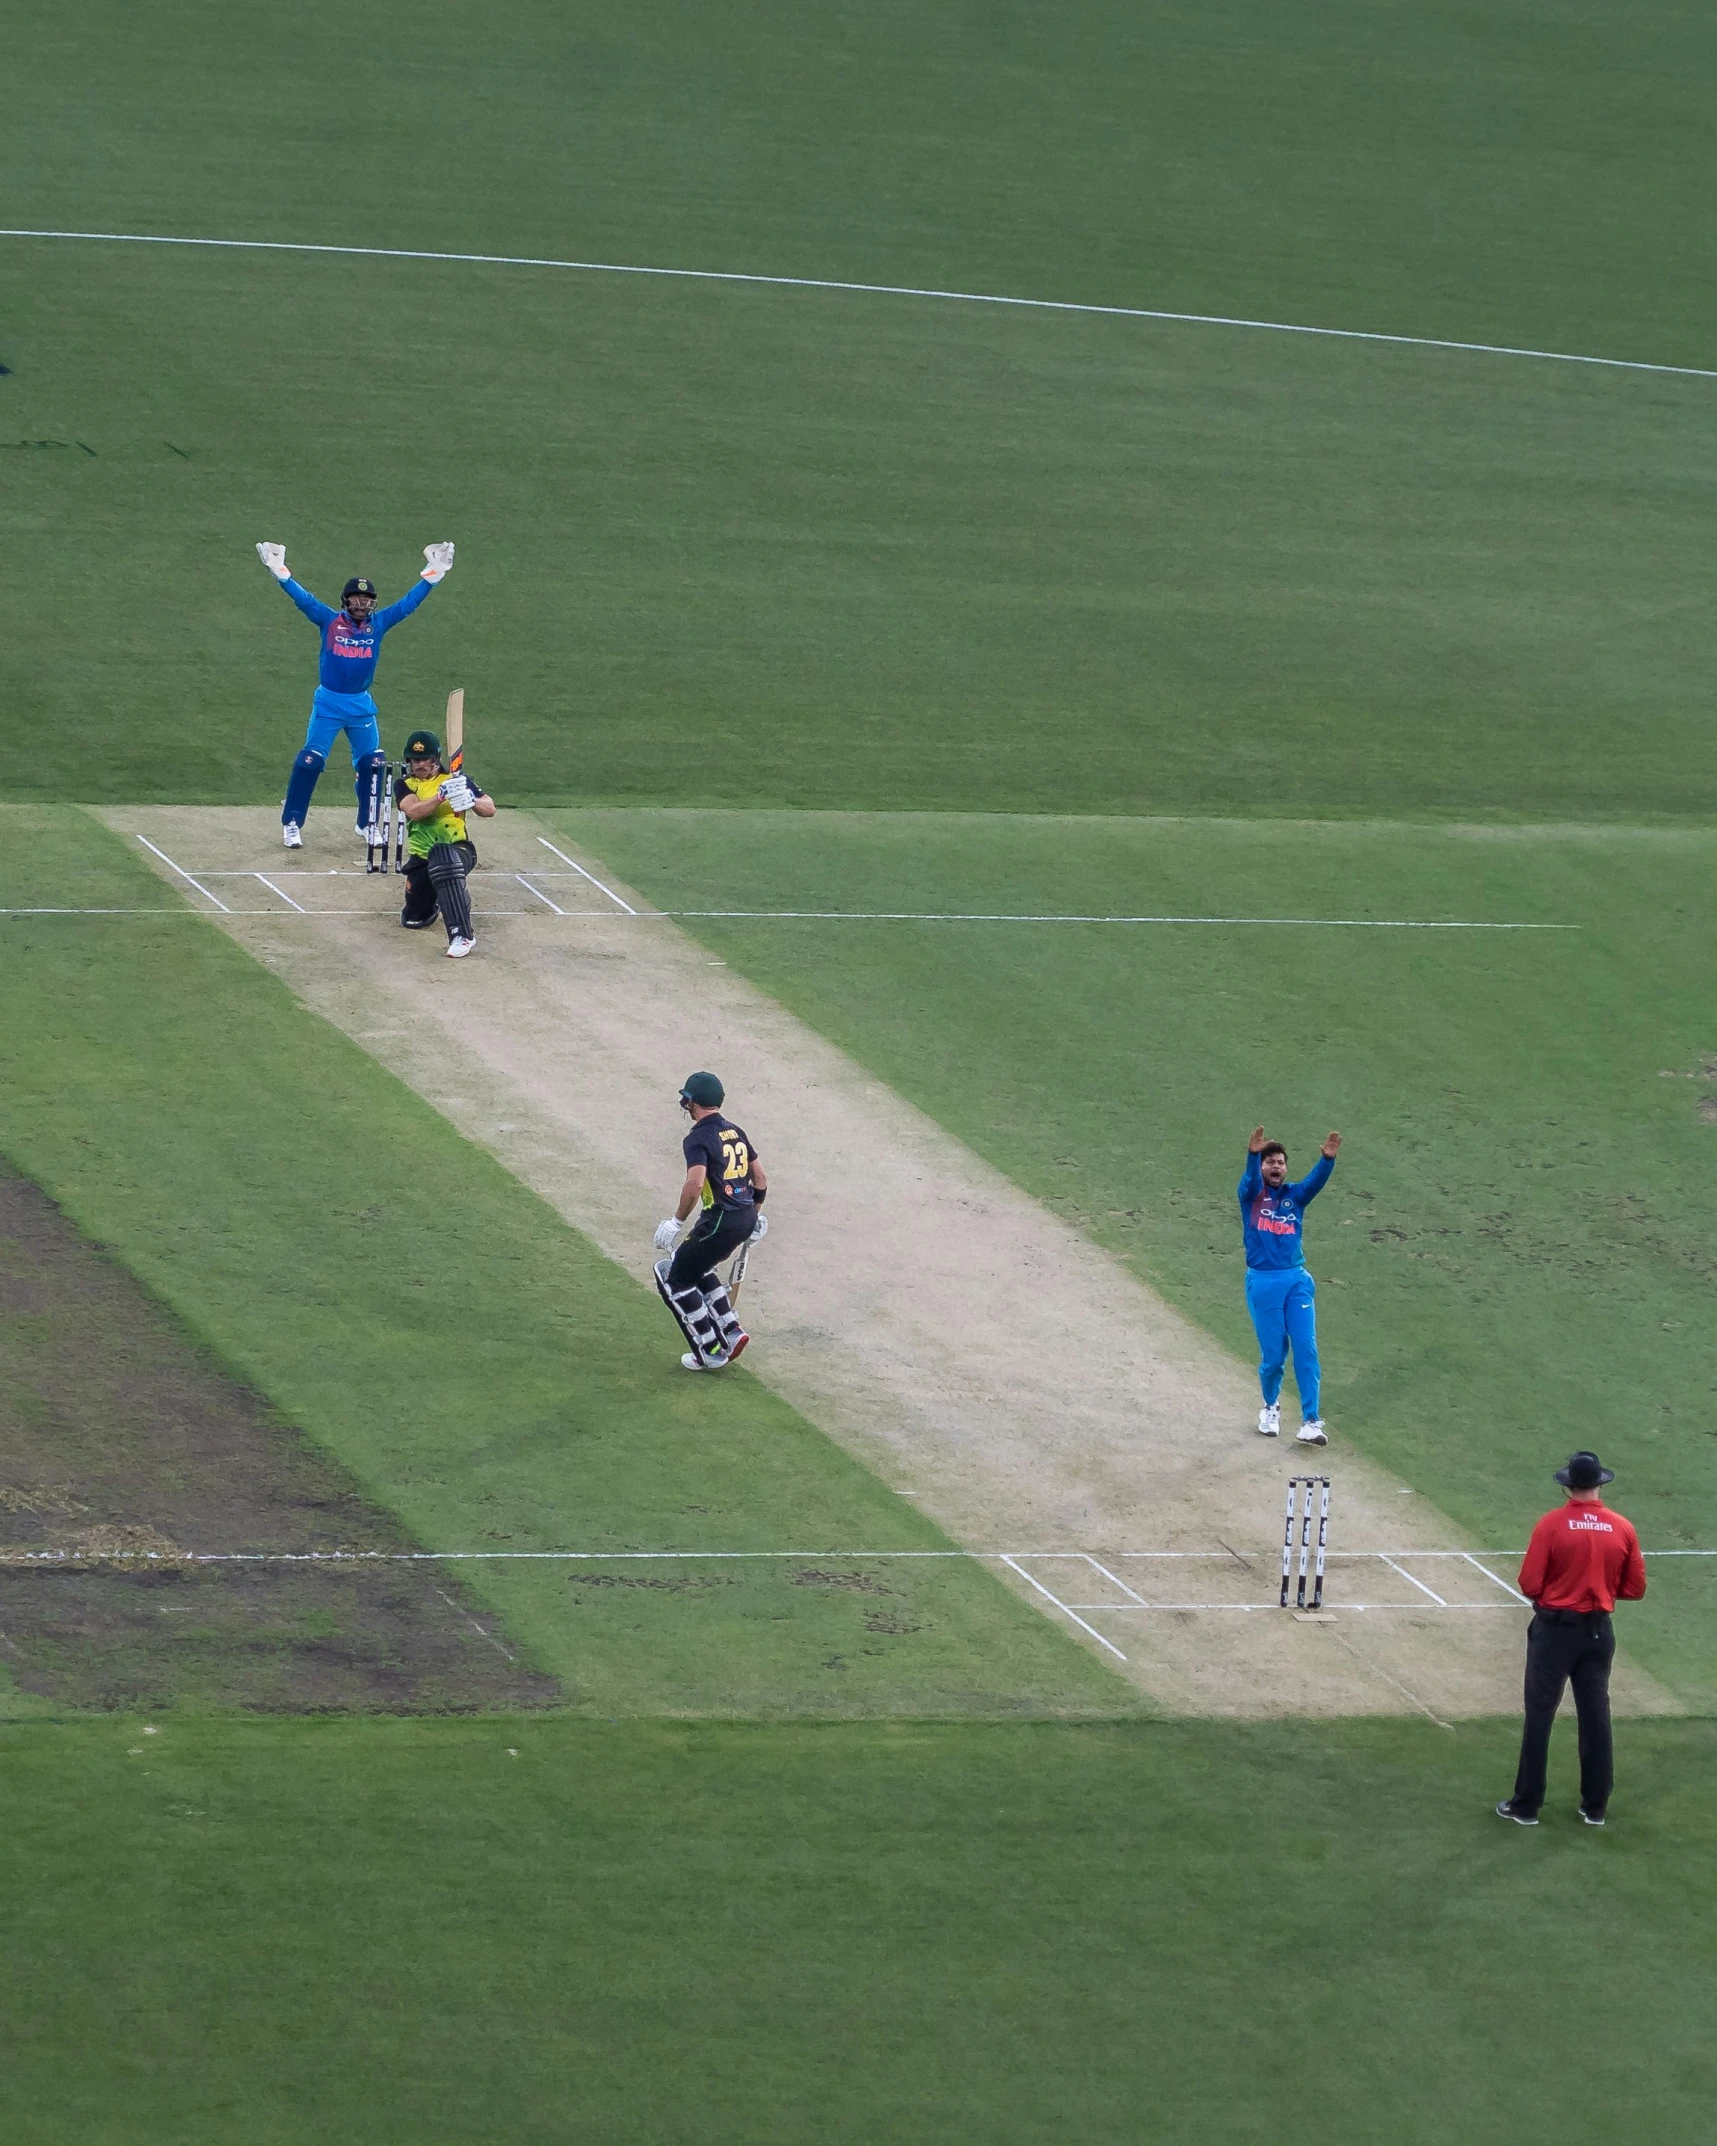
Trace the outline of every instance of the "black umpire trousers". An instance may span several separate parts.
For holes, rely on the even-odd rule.
[[[707,1294],[719,1281],[714,1269],[747,1241],[755,1228],[758,1210],[753,1206],[728,1211],[712,1210],[677,1249],[669,1269],[668,1286],[677,1292],[694,1287]]]
[[[1613,1752],[1608,1690],[1615,1640],[1609,1614],[1540,1609],[1534,1614],[1528,1633],[1524,1688],[1525,1720],[1519,1765],[1512,1800],[1522,1810],[1537,1814],[1546,1794],[1548,1753],[1553,1723],[1566,1685],[1572,1684],[1577,1715],[1581,1808],[1595,1815],[1604,1812],[1613,1786]]]

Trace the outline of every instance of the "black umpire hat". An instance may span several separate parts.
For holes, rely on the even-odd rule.
[[[356,594],[365,594],[373,598],[378,594],[373,583],[366,577],[359,576],[348,579],[342,590],[342,601]]]
[[[1602,1466],[1597,1455],[1590,1451],[1581,1451],[1572,1455],[1566,1465],[1555,1472],[1555,1480],[1566,1488],[1581,1490],[1596,1488],[1614,1481],[1614,1472]]]

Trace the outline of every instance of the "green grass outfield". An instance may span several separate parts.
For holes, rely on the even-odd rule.
[[[947,1538],[751,1377],[688,1382],[678,1366],[679,1340],[660,1303],[205,921],[172,910],[162,917],[10,917],[0,923],[10,992],[33,1012],[0,1035],[4,1150],[248,1380],[435,1550],[577,1550],[595,1554],[577,1565],[465,1564],[460,1572],[579,1710],[614,1713],[1136,1713],[1138,1695],[981,1568],[963,1561],[888,1564],[876,1595],[796,1580],[773,1563],[665,1570],[601,1563],[604,1550],[932,1550]],[[77,808],[0,809],[0,905],[67,898],[122,907],[172,904],[140,852]],[[665,1183],[680,1173],[671,1110],[663,1125]]]
[[[1312,1228],[1337,1427],[1487,1533],[1519,1532],[1556,1452],[1597,1437],[1651,1540],[1711,1541],[1707,1082],[1710,961],[1709,530],[1717,381],[1526,359],[890,297],[498,268],[0,239],[0,684],[13,800],[274,799],[303,728],[313,644],[250,554],[266,535],[324,592],[356,569],[399,587],[431,536],[459,540],[459,570],[389,648],[379,681],[389,743],[466,685],[475,772],[521,804],[795,808],[752,819],[568,818],[651,892],[690,904],[1500,914],[1582,924],[1568,939],[1141,937],[1068,927],[700,925],[738,964],[1243,1350],[1228,1189],[1255,1118],[1353,1140]],[[34,2142],[394,2139],[1276,2141],[1690,2146],[1710,2130],[1710,1722],[1629,1725],[1612,1830],[1571,1829],[1570,1740],[1557,1745],[1554,1826],[1503,1830],[1509,1724],[1274,1726],[245,1722],[177,1716],[3,1724],[10,2100]],[[939,286],[1713,366],[1714,20],[1708,7],[1374,0],[839,9],[677,4],[258,10],[92,4],[7,25],[0,154],[7,225],[434,248]],[[927,1543],[922,1521],[747,1379],[688,1394],[653,1303],[201,922],[5,921],[4,1150],[425,1538],[470,1523],[522,1542],[598,1522],[621,1541],[864,1522]],[[488,1596],[586,1711],[1090,1708],[1132,1704],[1077,1648],[977,1574],[925,1602],[924,1632],[869,1656],[838,1596],[583,1609],[500,1579]],[[390,1151],[436,1159],[461,1189],[464,1353],[409,1449],[375,1400],[446,1297],[406,1250],[422,1220],[385,1172]],[[165,897],[90,822],[21,807],[0,817],[8,899]],[[1710,1607],[1655,1575],[1639,1650],[1697,1708],[1711,1705]]]
[[[1717,1027],[1711,1015],[1717,837],[1701,830],[1466,829],[971,816],[585,812],[563,816],[566,831],[670,910],[859,911],[859,918],[685,919],[714,949],[1155,1284],[1244,1358],[1252,1355],[1233,1195],[1250,1126],[1265,1118],[1305,1168],[1331,1125],[1348,1141],[1336,1177],[1307,1222],[1333,1425],[1499,1549],[1523,1547],[1532,1520],[1557,1494],[1548,1471],[1574,1443],[1592,1442],[1622,1470],[1615,1497],[1653,1547],[1713,1547],[1717,1497],[1709,1311],[1714,1268],[1705,1218],[1717,1202],[1717,1103]],[[1717,1559],[1657,1564],[1650,1598],[1626,1623],[1630,1644],[1695,1705],[1716,1701]],[[864,911],[1517,921],[1577,928],[1525,932],[861,920]]]
[[[1651,1723],[1627,1731],[1626,1824],[1598,1834],[1577,1825],[1567,1778],[1537,1833],[1501,1827],[1487,1809],[1512,1759],[1506,1724],[1444,1733],[1427,1725],[759,1728],[520,1721],[144,1725],[120,1719],[0,1730],[0,1859],[8,1894],[8,2106],[29,2146],[194,2146],[243,2134],[268,2146],[351,2134],[389,2146],[425,2140],[796,2146],[810,2138],[983,2146],[1225,2146],[1305,2135],[1333,2146],[1596,2146],[1615,2138],[1698,2146],[1715,2096],[1710,1868],[1712,1725]]]
[[[474,763],[497,790],[543,801],[1626,816],[1709,813],[1707,509],[1717,471],[1717,379],[915,299],[482,266],[1,239],[5,703],[30,736],[11,790],[45,799],[273,798],[304,722],[315,644],[252,556],[269,535],[324,594],[357,569],[400,588],[432,535],[460,541],[459,570],[389,647],[380,682],[390,744],[465,683]],[[1717,45],[1709,11],[1658,3],[1606,23],[1588,7],[1321,5],[1027,10],[736,8],[527,6],[482,35],[455,5],[232,16],[183,1],[144,12],[100,5],[16,39],[0,138],[11,225],[422,247],[879,280],[1499,342],[1703,366],[1717,351],[1702,241],[1714,151],[1703,123]]]

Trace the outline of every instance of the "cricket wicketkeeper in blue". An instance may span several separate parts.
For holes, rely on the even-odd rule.
[[[337,612],[291,578],[282,544],[263,542],[256,547],[262,561],[300,611],[318,627],[321,637],[319,683],[314,695],[305,744],[293,764],[281,817],[286,849],[299,849],[312,795],[335,739],[344,731],[351,752],[357,799],[359,839],[378,840],[387,761],[381,750],[377,707],[369,691],[384,634],[414,611],[452,568],[455,548],[451,541],[429,545],[419,582],[400,600],[378,612],[374,585],[365,577],[347,580]]]
[[[1326,1446],[1328,1437],[1320,1413],[1320,1367],[1316,1343],[1315,1283],[1304,1263],[1302,1239],[1304,1210],[1330,1180],[1342,1139],[1334,1130],[1323,1141],[1319,1161],[1304,1179],[1289,1185],[1287,1151],[1260,1126],[1249,1137],[1247,1164],[1238,1189],[1247,1263],[1246,1298],[1261,1350],[1259,1372],[1263,1404],[1258,1417],[1258,1432],[1271,1438],[1280,1435],[1279,1398],[1290,1348],[1304,1418],[1296,1440],[1307,1445]]]

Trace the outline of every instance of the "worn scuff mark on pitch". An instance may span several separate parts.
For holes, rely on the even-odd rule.
[[[814,1568],[806,1568],[792,1574],[793,1584],[801,1586],[816,1586],[879,1595],[890,1595],[894,1591],[872,1576],[863,1572],[837,1573]]]

